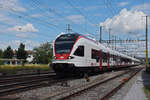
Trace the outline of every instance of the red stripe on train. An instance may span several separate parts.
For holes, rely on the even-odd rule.
[[[59,60],[63,60],[68,59],[69,54],[56,54],[56,59]]]
[[[110,67],[110,55],[111,54],[107,53],[107,64],[108,70]]]

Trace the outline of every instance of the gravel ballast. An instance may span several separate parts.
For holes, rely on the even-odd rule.
[[[61,86],[62,83],[58,83],[51,86],[40,88],[24,92],[16,94],[14,95],[18,98],[20,99],[18,100],[44,100],[42,99],[46,100],[44,99],[49,98],[50,95],[56,94],[56,93],[61,91],[64,90],[72,88],[76,86],[84,85],[84,84],[88,83],[85,79],[81,78],[83,79],[77,79],[66,82],[68,83],[68,86]],[[118,73],[124,72],[122,71],[116,71],[118,72],[113,72],[101,74],[95,76],[91,76],[90,78],[90,82],[91,82],[98,79],[105,77],[109,77]]]
[[[64,91],[72,88],[81,86],[87,84],[91,82],[91,83],[95,81],[96,80],[103,80],[103,79],[111,77],[116,75],[117,74],[124,72],[124,69],[123,71],[109,72],[108,72],[101,74],[93,76],[90,76],[90,82],[87,82],[84,78],[71,80],[67,81],[67,85],[60,83],[54,84],[50,86],[40,88],[31,90],[24,92],[18,93],[10,96],[12,96],[20,99],[17,100],[49,100],[50,96],[54,95],[61,92],[62,91]],[[89,91],[88,94],[84,93],[81,98],[79,95],[78,97],[73,99],[73,100],[88,100],[84,98],[84,97],[88,97],[87,96],[91,98],[92,99],[87,99],[90,100],[98,100],[96,99],[101,93],[102,92],[106,90],[104,89],[100,90],[102,91],[96,92],[98,91],[98,87],[97,90],[93,90],[95,89]],[[116,85],[114,84],[113,83],[111,87]],[[105,88],[105,86],[102,87]],[[119,100],[118,98],[117,100]]]

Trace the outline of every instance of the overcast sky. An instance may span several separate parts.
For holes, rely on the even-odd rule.
[[[72,32],[77,32],[85,35],[90,34],[94,38],[98,39],[99,25],[103,26],[103,39],[108,39],[108,29],[111,28],[111,34],[116,35],[118,38],[125,39],[129,38],[134,39],[143,39],[145,32],[145,16],[150,14],[150,0],[0,0],[0,48],[5,49],[9,45],[14,49],[18,48],[18,46],[22,41],[26,45],[26,49],[31,49],[37,46],[42,43],[49,42],[53,41],[56,37],[56,36],[62,32],[66,32],[67,24],[71,25]],[[143,50],[145,48],[139,48]]]

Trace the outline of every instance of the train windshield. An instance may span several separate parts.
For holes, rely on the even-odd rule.
[[[70,53],[73,46],[75,42],[79,35],[77,34],[65,34],[63,35],[62,35],[56,39],[55,46],[56,54],[64,54],[62,53],[66,54]]]

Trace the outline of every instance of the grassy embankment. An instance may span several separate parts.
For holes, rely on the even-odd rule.
[[[145,93],[148,98],[148,100],[150,100],[150,88],[149,88],[146,86],[143,87]]]
[[[0,65],[0,73],[11,74],[15,74],[19,71],[27,71],[25,72],[32,71],[37,71],[37,70],[41,72],[42,71],[49,71],[52,69],[47,65],[39,65],[36,64],[32,65],[28,65],[20,66],[22,65],[18,66],[20,65],[15,66],[13,65],[14,66],[8,65]]]

